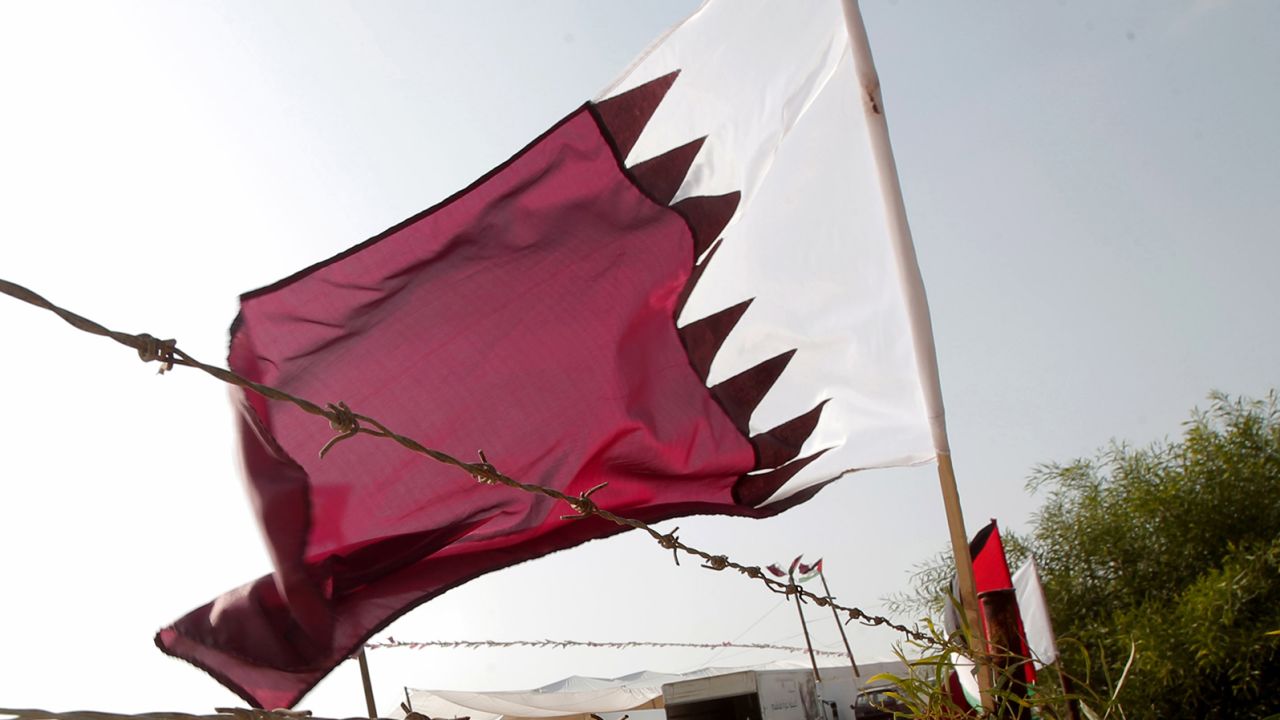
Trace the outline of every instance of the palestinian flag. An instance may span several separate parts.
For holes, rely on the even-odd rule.
[[[811,565],[800,564],[798,568],[798,575],[795,581],[803,583],[818,577],[822,571],[822,564],[823,560],[819,559],[817,562]]]
[[[984,624],[982,630],[984,637],[990,637],[986,624],[985,604],[981,595],[988,591],[1015,590],[1013,577],[1010,571],[996,520],[992,520],[971,539],[969,550],[973,565],[976,590],[979,596],[979,605],[984,607],[980,615]],[[953,700],[963,707],[979,708],[982,704],[974,664],[962,657],[956,664],[956,670],[948,676],[948,687]],[[1016,654],[1026,658],[1032,658],[1021,612],[1019,612]],[[1016,680],[1024,687],[1033,687],[1036,675],[1034,664],[1024,663],[1016,668]],[[960,608],[949,602],[946,614],[946,627],[952,633],[960,627]],[[958,586],[953,582],[952,597],[959,597]],[[1016,607],[1024,598],[1019,594],[1014,603]]]

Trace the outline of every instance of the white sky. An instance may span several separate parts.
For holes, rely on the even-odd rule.
[[[1268,2],[1094,2],[982,5],[868,1],[865,11],[932,313],[962,498],[971,530],[993,517],[1024,528],[1037,503],[1021,487],[1033,464],[1085,455],[1114,436],[1142,443],[1171,435],[1211,388],[1256,395],[1277,384],[1280,225],[1280,4]],[[356,243],[463,187],[603,87],[657,34],[691,10],[695,2],[219,3],[15,1],[0,3],[0,275],[116,328],[172,337],[201,360],[221,362],[237,296]],[[154,630],[270,567],[237,477],[225,389],[183,368],[163,377],[111,342],[79,334],[49,314],[0,298],[0,384],[0,706],[68,709],[205,711],[240,701],[203,673],[154,649]],[[418,609],[390,629],[397,639],[541,639],[801,642],[793,610],[743,578],[681,566],[640,536],[620,536],[488,576]],[[906,582],[910,565],[946,544],[945,523],[932,467],[851,476],[809,503],[772,520],[684,519],[674,523],[689,542],[758,564],[823,554],[836,596],[871,611]],[[370,653],[379,706],[390,712],[404,687],[526,688],[573,673],[601,675],[777,660],[766,653],[430,650]],[[354,663],[346,663],[301,704],[323,715],[360,715],[364,705]],[[892,632],[857,629],[854,650],[865,658],[888,655]],[[829,617],[813,628],[819,645],[840,646]]]

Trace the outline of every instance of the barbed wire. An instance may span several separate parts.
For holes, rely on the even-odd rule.
[[[227,369],[201,362],[179,348],[174,339],[160,340],[148,333],[133,334],[116,331],[54,304],[35,292],[0,277],[0,291],[16,299],[55,313],[70,325],[84,332],[109,338],[136,351],[144,362],[161,362],[161,375],[176,366],[191,367],[229,384],[249,389],[272,400],[289,403],[310,414],[325,418],[336,433],[319,451],[321,458],[340,443],[362,434],[391,440],[409,450],[463,471],[483,484],[502,485],[528,493],[545,496],[567,503],[574,513],[561,519],[581,519],[593,516],[646,533],[664,549],[671,550],[678,566],[680,552],[701,559],[703,569],[718,571],[730,569],[760,582],[772,592],[810,602],[820,607],[830,607],[847,616],[845,624],[855,621],[869,627],[886,626],[924,645],[936,644],[932,637],[882,616],[870,614],[856,607],[841,605],[831,596],[818,595],[790,581],[785,582],[769,577],[760,566],[742,564],[723,554],[714,554],[689,545],[677,537],[678,527],[667,533],[660,532],[644,521],[619,515],[599,507],[591,496],[608,486],[605,482],[575,496],[548,487],[520,482],[498,471],[480,449],[478,463],[468,463],[392,430],[374,418],[353,411],[342,400],[325,406],[248,379]]]
[[[798,653],[808,652],[805,647],[766,643],[745,643],[727,642],[711,643],[644,641],[622,641],[536,640],[518,640],[504,641],[482,640],[438,641],[399,641],[389,637],[386,641],[367,642],[364,647],[371,650],[394,649],[460,648],[473,650],[487,648],[513,648],[517,647],[562,649],[575,648],[615,649],[656,648],[723,649],[764,650]],[[848,656],[842,652],[815,649],[814,654],[843,658]]]

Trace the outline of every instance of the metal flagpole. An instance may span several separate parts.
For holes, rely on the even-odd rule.
[[[990,663],[986,653],[972,564],[946,430],[935,349],[926,297],[912,240],[888,131],[878,77],[872,57],[864,23],[856,0],[841,0],[869,133],[870,144],[879,177],[888,230],[893,243],[907,310],[910,319],[914,347],[926,409],[930,420],[937,460],[938,473],[956,566],[961,601],[970,630],[970,649],[973,654],[984,708],[992,709]]]
[[[817,664],[805,618],[803,613],[800,594],[798,592],[793,595],[795,599],[797,609],[811,662],[815,683],[820,683],[821,681]],[[793,570],[789,575],[790,586],[794,588],[798,587],[795,581]]]
[[[853,654],[843,625],[835,608],[831,607],[832,613],[841,636],[848,656],[850,661],[855,681],[855,688],[860,675],[860,671]],[[819,577],[821,580],[825,596],[829,598],[832,596],[828,586],[823,569],[819,567]]]
[[[361,676],[368,715],[371,720],[376,720],[377,714],[373,693],[365,649],[362,646],[357,656]]]

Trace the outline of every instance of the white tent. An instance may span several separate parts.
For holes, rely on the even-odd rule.
[[[642,671],[615,678],[598,678],[582,676],[571,676],[535,689],[510,691],[457,691],[409,689],[409,703],[414,711],[431,717],[444,719],[469,717],[473,720],[514,720],[518,718],[541,718],[583,716],[615,712],[662,708],[662,684],[747,670],[791,669],[808,667],[801,663],[780,662],[747,667],[705,668],[682,674]],[[631,712],[632,720],[643,720],[639,714]],[[403,709],[395,716],[404,717]]]

